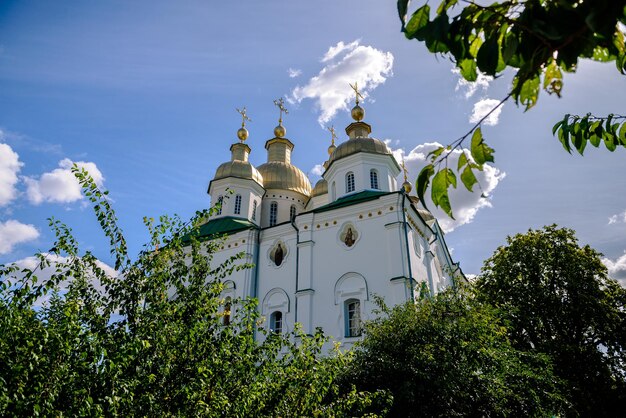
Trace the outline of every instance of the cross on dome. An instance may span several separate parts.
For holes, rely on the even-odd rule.
[[[252,121],[247,115],[246,108],[245,105],[241,111],[238,107],[236,110],[242,117],[242,123],[241,128],[237,131],[237,135],[239,139],[242,143],[248,138],[248,132],[245,126],[246,121],[252,122],[250,121]]]
[[[274,100],[274,104],[278,107],[280,112],[279,117],[279,125],[283,124],[282,123],[282,119],[283,111],[286,115],[287,114],[289,113],[287,108],[284,105],[284,100],[281,96],[281,98]]]
[[[359,98],[364,99],[363,95],[359,92],[357,82],[355,82],[354,85],[353,85],[349,83],[349,86],[353,89],[355,93],[356,103],[357,107],[359,104]]]

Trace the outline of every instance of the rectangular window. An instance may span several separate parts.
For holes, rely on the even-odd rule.
[[[277,204],[276,202],[272,202],[270,206],[270,211],[269,226],[273,226],[276,225],[277,221]]]
[[[361,320],[360,305],[360,301],[355,299],[351,299],[345,302],[346,328],[346,337],[357,337],[361,335]]]
[[[235,203],[234,212],[236,214],[240,214],[241,208],[241,195],[237,195],[235,199]]]

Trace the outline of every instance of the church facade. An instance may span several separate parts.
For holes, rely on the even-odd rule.
[[[283,102],[276,102],[282,113],[273,137],[266,142],[267,162],[255,168],[248,160],[251,150],[245,142],[247,137],[245,108],[242,113],[243,123],[238,132],[239,141],[231,145],[231,160],[219,166],[207,189],[213,204],[220,202],[220,208],[200,229],[200,234],[208,237],[222,235],[227,236],[212,260],[218,264],[241,251],[254,267],[233,273],[226,281],[223,295],[227,309],[237,309],[230,303],[238,298],[255,297],[266,327],[275,332],[288,332],[299,322],[306,333],[314,333],[317,326],[347,349],[360,338],[362,321],[372,317],[375,307],[374,296],[379,295],[389,307],[412,300],[425,293],[434,294],[464,278],[458,264],[453,263],[437,220],[428,211],[418,207],[418,198],[410,195],[411,185],[406,180],[399,188],[397,179],[403,170],[385,143],[370,136],[371,126],[363,122],[364,110],[359,106],[358,98],[352,111],[353,122],[345,129],[348,139],[337,146],[330,145],[322,179],[313,187],[305,174],[290,161],[294,145],[287,137],[282,122]]]

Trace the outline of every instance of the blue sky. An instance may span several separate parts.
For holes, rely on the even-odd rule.
[[[271,135],[279,114],[271,101],[282,96],[288,99],[287,136],[296,144],[292,161],[315,181],[320,177],[316,166],[325,160],[330,139],[325,125],[334,125],[344,142],[343,128],[349,123],[349,79],[365,87],[366,121],[373,126],[373,134],[406,158],[413,180],[433,143],[447,144],[468,131],[474,111],[506,95],[512,73],[471,86],[460,83],[448,58],[431,56],[421,44],[403,38],[393,1],[361,0],[303,2],[299,1],[81,1],[65,2],[4,0],[0,7],[0,263],[11,262],[50,248],[54,238],[45,219],[53,215],[71,225],[82,246],[108,262],[108,247],[85,200],[81,198],[66,171],[72,161],[82,163],[110,193],[132,252],[136,253],[147,238],[141,217],[176,213],[186,218],[210,203],[205,191],[219,163],[229,159],[229,148],[241,121],[234,108],[246,106],[250,117],[251,162],[258,165],[266,161],[265,142]],[[622,113],[626,79],[610,64],[582,62],[576,74],[566,75],[563,99],[542,94],[537,106],[528,112],[507,101],[497,119],[482,129],[487,142],[496,149],[496,160],[480,180],[491,197],[486,200],[460,190],[453,195],[457,223],[441,217],[453,255],[467,273],[478,273],[483,261],[511,234],[553,223],[575,229],[581,241],[603,252],[614,277],[626,279],[626,150],[587,149],[585,157],[567,154],[551,133],[551,126],[566,113]]]

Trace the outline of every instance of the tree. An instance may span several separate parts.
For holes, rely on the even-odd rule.
[[[595,416],[622,416],[626,410],[626,290],[607,276],[607,270],[601,261],[600,254],[588,246],[580,247],[572,230],[551,225],[540,230],[533,230],[507,238],[507,245],[499,248],[486,262],[477,283],[478,294],[482,300],[495,305],[508,325],[509,335],[515,347],[530,353],[544,353],[552,359],[556,375],[565,382],[568,399],[571,404],[568,415]]]
[[[38,268],[20,270],[14,265],[0,266],[0,416],[298,416],[342,416],[359,411],[384,396],[350,391],[339,397],[336,377],[351,357],[339,354],[326,358],[320,354],[325,340],[321,332],[308,336],[297,330],[289,335],[269,333],[258,343],[256,336],[265,332],[254,300],[238,300],[229,305],[221,298],[222,280],[233,271],[248,267],[240,261],[242,253],[217,266],[211,265],[211,255],[219,245],[219,241],[200,242],[197,237],[198,225],[211,211],[200,212],[187,224],[176,218],[162,217],[159,223],[146,219],[151,239],[134,262],[128,255],[124,238],[105,193],[101,192],[89,176],[75,167],[75,171],[109,241],[119,277],[110,277],[90,252],[81,253],[70,229],[54,219],[50,224],[56,235],[54,247],[47,253],[38,254]],[[223,320],[227,306],[234,308],[228,325]],[[51,268],[54,272],[47,278],[41,276],[42,270]]]
[[[450,289],[430,299],[424,299],[416,304],[411,302],[388,309],[383,307],[384,315],[366,324],[364,339],[356,350],[355,358],[345,379],[360,390],[371,391],[385,389],[393,394],[392,416],[412,417],[487,416],[545,416],[558,413],[562,406],[557,379],[553,378],[550,361],[544,356],[517,350],[509,343],[504,326],[491,307],[476,300],[468,289]]]
[[[430,52],[448,57],[455,63],[462,77],[468,81],[476,81],[478,71],[491,76],[499,76],[508,68],[514,69],[515,73],[509,94],[465,134],[453,142],[432,152],[431,161],[420,173],[417,179],[416,191],[421,201],[432,180],[431,192],[433,203],[452,217],[452,211],[448,197],[448,188],[458,185],[454,169],[443,164],[454,149],[462,147],[465,140],[471,137],[470,152],[456,168],[462,183],[471,192],[477,181],[473,171],[482,169],[484,163],[494,161],[493,150],[485,143],[480,126],[489,115],[511,97],[528,110],[537,103],[541,87],[548,93],[560,96],[563,88],[562,71],[575,72],[580,58],[587,58],[602,62],[614,62],[620,74],[626,74],[626,49],[624,33],[619,24],[626,25],[626,0],[507,0],[484,6],[471,0],[442,0],[431,21],[431,9],[427,2],[407,17],[410,0],[397,0],[397,6],[405,37],[425,43]],[[613,114],[603,117],[588,115],[567,115],[554,126],[553,130],[568,153],[575,149],[582,155],[588,142],[597,148],[603,141],[608,150],[613,151],[620,146],[626,147],[626,116]],[[466,3],[455,16],[447,15],[454,10],[458,10],[461,3]]]

